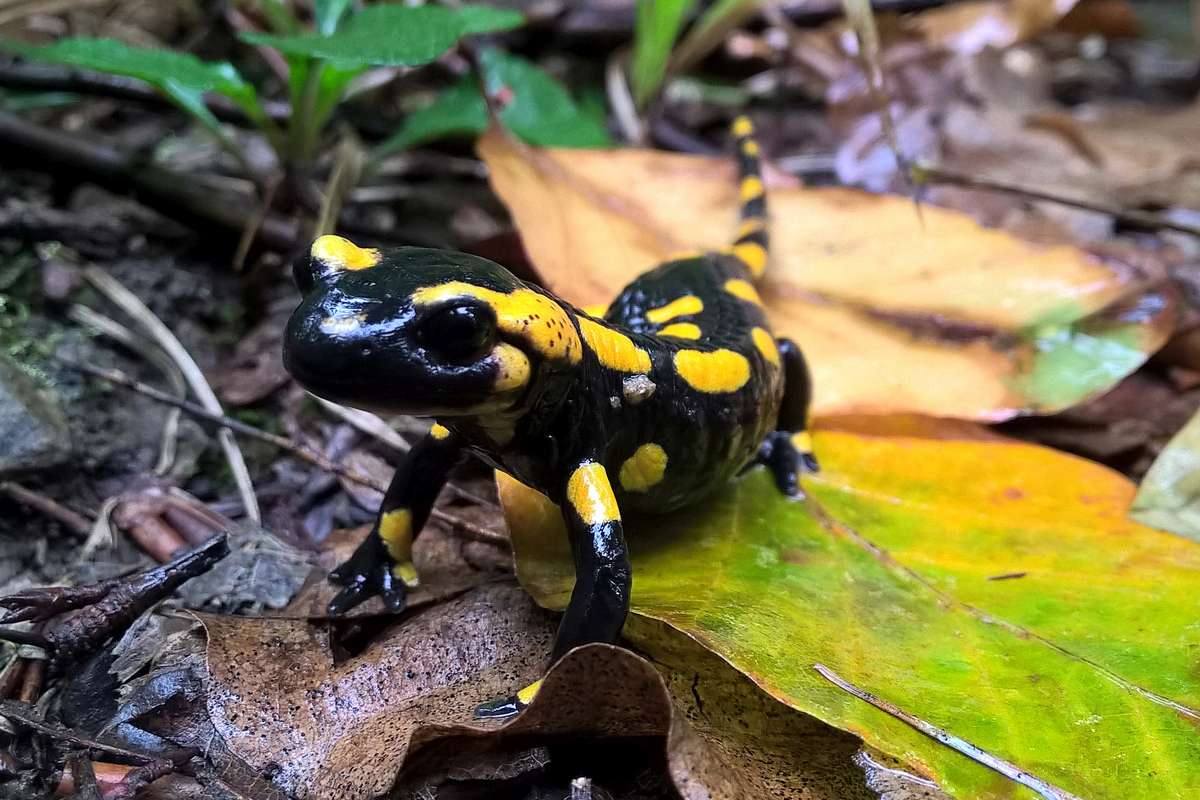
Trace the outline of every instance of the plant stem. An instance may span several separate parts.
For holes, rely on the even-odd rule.
[[[308,58],[305,62],[306,71],[304,82],[299,93],[293,99],[293,111],[289,129],[289,141],[287,159],[290,166],[306,162],[310,156],[312,144],[310,140],[312,135],[310,129],[320,86],[320,80],[324,65],[320,59]]]

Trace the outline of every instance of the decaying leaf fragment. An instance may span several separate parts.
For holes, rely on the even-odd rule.
[[[1145,476],[1130,511],[1131,518],[1146,525],[1200,540],[1200,413],[1191,419],[1175,436],[1155,461]]]
[[[964,214],[925,205],[919,217],[910,199],[841,189],[774,188],[770,193],[772,257],[761,293],[777,333],[795,338],[804,351],[813,374],[817,414],[910,412],[986,420],[1061,409],[1111,387],[1163,343],[1174,321],[1174,300],[1163,280],[1132,261],[1064,245],[1035,245],[998,230],[983,228]],[[480,139],[479,152],[488,163],[494,188],[512,211],[526,248],[547,287],[578,305],[607,302],[638,273],[685,250],[724,248],[734,236],[737,198],[731,161],[634,149],[604,151],[531,149],[493,132]]]

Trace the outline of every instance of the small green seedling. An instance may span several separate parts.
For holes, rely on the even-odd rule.
[[[273,48],[283,54],[287,63],[291,117],[280,125],[265,112],[256,89],[228,62],[206,62],[192,55],[171,50],[134,47],[111,39],[69,38],[40,47],[6,41],[2,48],[29,58],[144,80],[204,125],[245,166],[241,153],[204,101],[209,93],[226,97],[267,137],[283,164],[304,170],[316,155],[321,136],[352,80],[371,67],[418,66],[432,62],[467,36],[512,30],[525,22],[518,12],[479,5],[375,5],[347,15],[349,0],[314,0],[312,28],[301,23],[284,2],[267,0],[260,7],[272,27],[272,33],[243,33],[239,37],[248,44]],[[601,146],[609,142],[601,117],[575,102],[566,90],[535,65],[497,50],[484,49],[479,58],[484,84],[507,100],[500,104],[500,120],[533,143],[572,146]],[[413,115],[373,155],[373,161],[400,149],[450,134],[481,132],[487,125],[486,106],[476,78],[465,78],[437,98],[431,106]]]

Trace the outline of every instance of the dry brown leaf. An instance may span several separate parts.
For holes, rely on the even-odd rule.
[[[987,48],[1003,48],[1028,39],[1051,28],[1077,4],[1078,0],[982,0],[975,2],[954,3],[926,10],[911,17],[911,24],[930,43],[962,53],[975,53]]]
[[[664,737],[670,775],[685,798],[847,800],[872,798],[853,759],[859,740],[775,703],[736,671],[692,642],[676,637],[658,643],[652,664],[623,648],[595,644],[572,652],[551,670],[532,705],[513,721],[500,726],[472,721],[471,712],[476,703],[506,694],[537,676],[554,630],[553,620],[513,585],[498,585],[476,590],[397,625],[359,655],[335,664],[326,633],[304,621],[201,616],[208,635],[208,710],[216,730],[232,755],[269,778],[277,787],[298,798],[365,798],[389,791],[403,769],[407,786],[436,785],[438,777],[477,768],[485,751],[522,748],[557,738]]]
[[[482,588],[409,619],[356,656],[335,664],[327,633],[303,621],[201,616],[208,635],[208,669],[207,704],[211,720],[230,752],[296,798],[335,800],[375,797],[392,787],[417,726],[469,720],[475,704],[505,695],[537,678],[550,645],[554,623],[518,588],[510,584]]]

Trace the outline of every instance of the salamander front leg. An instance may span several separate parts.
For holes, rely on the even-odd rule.
[[[576,466],[567,483],[562,510],[570,538],[576,569],[576,582],[564,616],[560,624],[551,656],[551,665],[575,647],[594,642],[617,642],[629,610],[632,575],[617,502],[604,466],[597,461],[587,460]],[[502,718],[518,713],[530,702],[540,687],[540,679],[510,698],[481,705],[476,710],[476,716],[482,718]]]
[[[350,558],[330,573],[330,580],[344,587],[328,606],[329,614],[340,615],[378,594],[389,611],[397,613],[404,609],[407,588],[417,585],[417,575],[412,559],[412,543],[428,518],[431,508],[451,469],[461,461],[464,453],[454,434],[436,423],[428,435],[414,446],[396,471],[384,497],[374,528]]]
[[[783,363],[785,390],[778,421],[778,429],[770,434],[762,444],[757,461],[770,469],[781,492],[793,497],[803,495],[798,478],[804,472],[818,472],[819,465],[812,451],[811,437],[807,430],[808,409],[811,397],[811,381],[805,360],[798,346],[791,339],[781,338],[776,341]]]

